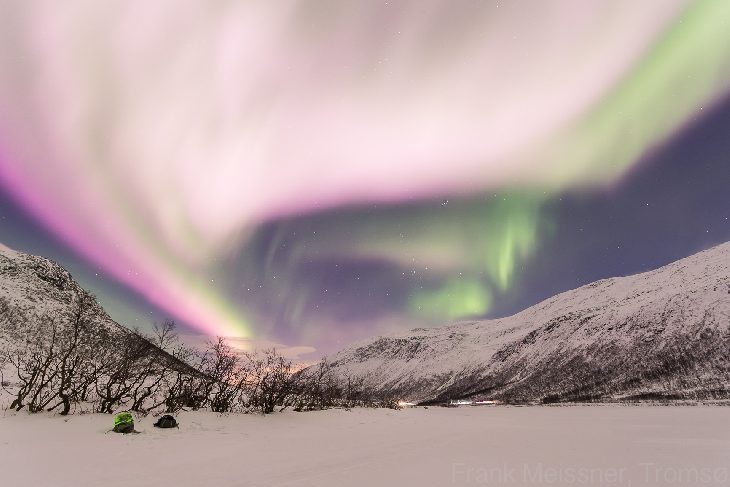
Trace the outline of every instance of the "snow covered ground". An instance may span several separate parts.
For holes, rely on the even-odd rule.
[[[181,429],[161,430],[152,427],[153,417],[138,419],[139,435],[105,434],[113,420],[108,415],[75,415],[67,417],[8,412],[0,413],[0,484],[4,487],[27,486],[364,486],[531,485],[620,485],[643,486],[730,485],[730,407],[605,406],[416,408],[403,410],[335,410],[307,413],[285,412],[264,417],[257,415],[218,415],[199,411],[180,414]]]

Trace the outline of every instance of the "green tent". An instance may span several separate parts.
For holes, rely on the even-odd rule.
[[[134,431],[134,419],[131,413],[125,411],[117,414],[114,419],[114,426],[113,431],[119,433],[128,433]]]

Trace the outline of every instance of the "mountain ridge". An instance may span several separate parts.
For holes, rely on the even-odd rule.
[[[4,304],[18,311],[27,318],[35,316],[63,315],[73,307],[76,298],[88,292],[72,277],[71,273],[58,263],[48,258],[18,251],[0,243],[0,305]],[[90,318],[95,326],[104,327],[112,333],[135,339],[146,349],[155,354],[178,370],[195,375],[199,374],[190,365],[176,358],[155,344],[142,334],[117,323],[92,294]],[[0,343],[5,339],[0,332]]]
[[[66,306],[70,306],[74,296],[85,291],[82,287],[63,266],[52,260],[45,257],[29,254],[14,250],[0,243],[0,295],[22,311],[37,314],[58,312]],[[112,319],[98,302],[94,299],[94,315],[99,325],[106,326],[120,331],[127,330]]]
[[[432,329],[418,329],[382,337],[350,347],[328,358],[332,366],[342,374],[364,378],[376,391],[418,402],[440,401],[450,398],[498,399],[516,401],[606,400],[649,395],[660,397],[726,397],[730,388],[730,246],[728,242],[651,271],[628,276],[603,279],[556,295],[509,317],[492,320],[459,322]]]

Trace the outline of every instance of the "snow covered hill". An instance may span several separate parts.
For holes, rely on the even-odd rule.
[[[378,392],[410,400],[424,402],[458,398],[501,399],[515,401],[611,400],[621,398],[706,398],[730,396],[730,246],[729,242],[652,271],[632,276],[606,279],[560,294],[510,317],[494,320],[462,322],[434,329],[414,329],[407,333],[378,338],[369,343],[344,350],[329,358],[335,370],[344,375],[364,378]]]
[[[0,298],[6,300],[8,304],[31,314],[50,314],[59,313],[71,306],[74,297],[83,291],[82,287],[72,278],[71,274],[58,264],[46,258],[27,254],[10,249],[0,243]],[[117,331],[124,332],[128,331],[113,320],[97,302],[95,302],[94,318],[99,326],[104,326]]]
[[[11,249],[0,243],[0,313],[4,306],[20,311],[23,317],[42,316],[62,316],[69,313],[73,307],[75,298],[86,292],[72,277],[70,273],[58,264],[46,258],[23,253]],[[94,326],[106,328],[112,335],[122,335],[133,340],[142,340],[143,348],[171,365],[174,369],[193,374],[199,373],[187,364],[175,358],[141,336],[114,321],[93,296],[91,302],[92,309],[87,313]],[[0,326],[0,346],[9,339]],[[0,318],[0,325],[4,324]]]

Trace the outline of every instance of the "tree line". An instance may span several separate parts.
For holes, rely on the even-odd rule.
[[[340,407],[366,406],[371,407],[395,407],[395,400],[379,397],[365,386],[363,380],[338,376],[326,360],[303,370],[273,349],[254,352],[240,352],[230,347],[222,337],[211,340],[202,348],[189,347],[181,342],[172,320],[155,325],[151,335],[117,326],[100,324],[103,311],[91,293],[79,292],[63,312],[29,314],[0,297],[0,376],[2,387],[11,397],[10,409],[34,412],[53,411],[66,415],[75,410],[111,413],[122,408],[141,413],[205,409],[220,413],[257,411],[266,414],[286,408],[302,411]]]

